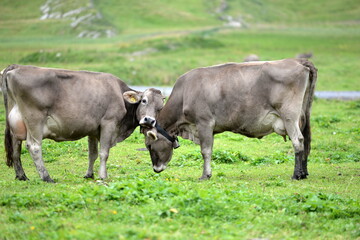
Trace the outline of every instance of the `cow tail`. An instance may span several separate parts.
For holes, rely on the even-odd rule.
[[[7,76],[7,72],[14,69],[17,66],[13,65],[11,65],[4,70],[3,69],[2,76],[2,86],[1,86],[4,99],[5,110],[6,116],[6,121],[5,136],[4,141],[6,156],[6,165],[10,167],[14,166],[13,165],[13,137],[11,133],[10,128],[8,116],[9,114],[8,97]]]
[[[306,159],[309,154],[310,154],[311,146],[311,132],[310,119],[312,103],[314,98],[315,93],[315,89],[317,78],[317,70],[314,65],[310,61],[302,59],[301,60],[303,65],[309,68],[310,69],[309,76],[309,91],[307,97],[307,99],[304,99],[305,101],[304,111],[305,115],[305,124],[303,128],[302,132],[304,139],[304,148]]]

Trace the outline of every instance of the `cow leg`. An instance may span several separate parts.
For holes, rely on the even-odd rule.
[[[108,175],[107,176],[107,171],[106,167],[107,159],[108,159],[110,146],[107,144],[100,144],[100,163],[99,175],[100,179],[106,179]]]
[[[307,119],[303,131],[302,129],[302,133],[304,137],[304,148],[305,152],[304,156],[303,167],[305,173],[308,177],[308,171],[307,167],[308,157],[310,153],[311,145],[311,136],[310,123],[310,119]]]
[[[26,181],[24,180],[29,180],[26,175],[23,169],[20,156],[21,156],[21,153],[22,141],[16,140],[14,137],[13,139],[13,166],[15,171],[16,177],[14,179]]]
[[[307,178],[308,174],[309,175],[307,167],[308,157],[306,153],[304,153],[303,161],[302,162],[302,166],[305,176],[304,178]]]
[[[84,178],[94,178],[94,173],[93,169],[94,167],[94,163],[98,156],[98,141],[96,137],[90,137],[89,135],[88,140],[88,147],[89,153],[88,157],[89,163],[87,172]]]
[[[42,180],[48,182],[54,182],[49,175],[49,174],[44,165],[44,162],[42,156],[42,151],[41,140],[38,140],[32,137],[28,137],[27,142],[27,147],[33,160],[39,174]],[[30,135],[28,132],[28,136]]]
[[[106,179],[107,177],[107,172],[106,165],[109,154],[109,151],[112,146],[116,144],[114,134],[116,127],[115,123],[109,122],[104,124],[103,124],[101,128],[100,141],[100,164],[99,175],[100,179]]]
[[[285,126],[287,133],[290,138],[292,142],[295,153],[295,164],[294,173],[292,179],[300,180],[301,179],[305,179],[307,175],[306,170],[305,161],[306,161],[305,157],[304,144],[304,138],[299,127],[299,126],[298,122],[289,120],[285,121]]]
[[[211,178],[212,174],[211,165],[211,161],[213,145],[214,138],[213,133],[213,129],[210,124],[208,125],[203,125],[196,127],[198,128],[200,144],[201,148],[201,153],[204,161],[203,172],[202,176],[198,179],[201,180],[207,180]]]

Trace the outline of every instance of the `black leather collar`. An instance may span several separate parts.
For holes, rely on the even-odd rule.
[[[173,143],[178,140],[177,137],[173,137],[169,135],[166,131],[167,130],[164,130],[156,121],[155,127],[159,133],[169,140],[169,141]]]

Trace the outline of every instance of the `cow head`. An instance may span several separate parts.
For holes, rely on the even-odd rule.
[[[140,125],[149,124],[149,127],[155,127],[156,122],[155,120],[157,115],[162,108],[164,104],[164,97],[160,91],[151,87],[143,92],[128,91],[123,94],[125,100],[132,104],[139,104],[136,111],[136,115],[138,122],[139,120]]]
[[[143,127],[142,132],[145,136],[145,140],[146,148],[149,150],[153,166],[153,170],[158,173],[164,170],[171,159],[173,153],[173,149],[179,147],[178,141],[176,137],[171,136],[163,129],[156,123],[156,127],[150,128]]]
[[[135,104],[139,104],[137,111],[137,118],[141,127],[141,131],[145,136],[145,142],[146,146],[150,153],[154,171],[156,172],[160,172],[164,170],[171,159],[173,151],[173,149],[179,146],[177,139],[171,136],[163,129],[159,125],[156,120],[156,116],[157,117],[164,104],[164,98],[160,91],[155,89],[151,88],[142,93],[140,92],[129,91],[124,93],[124,98],[127,102]]]

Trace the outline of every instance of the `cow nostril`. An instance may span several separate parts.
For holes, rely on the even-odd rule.
[[[151,122],[152,126],[155,122],[155,120],[152,120]]]
[[[144,121],[147,122],[148,120],[147,116],[146,118],[145,116]]]

